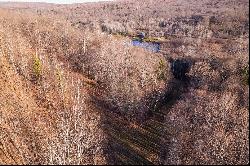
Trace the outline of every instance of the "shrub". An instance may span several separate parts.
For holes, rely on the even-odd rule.
[[[63,84],[63,81],[62,83],[63,79],[62,81],[63,74],[61,70],[57,68],[56,71],[56,76],[60,86],[61,88]]]
[[[161,80],[165,80],[166,79],[165,70],[166,72],[166,67],[162,59],[159,61],[157,72],[156,70],[157,74],[157,79]]]
[[[248,67],[244,67],[242,71],[243,82],[245,85],[249,85],[249,68]]]
[[[41,77],[42,69],[42,64],[40,59],[36,56],[34,59],[33,66],[33,71],[35,75],[35,76],[37,79]]]

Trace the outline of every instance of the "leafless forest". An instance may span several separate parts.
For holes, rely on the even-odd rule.
[[[42,3],[20,3],[0,2],[0,164],[18,164],[103,165],[161,165],[200,165],[249,164],[249,15],[249,0],[119,0],[111,2],[88,3],[65,5]],[[145,33],[144,41],[160,43],[160,51],[154,52],[131,44],[131,40],[141,32]]]

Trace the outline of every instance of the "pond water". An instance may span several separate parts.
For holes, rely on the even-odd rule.
[[[134,46],[141,47],[153,52],[159,52],[160,50],[160,43],[146,42],[141,41],[137,40],[132,40],[132,45]]]

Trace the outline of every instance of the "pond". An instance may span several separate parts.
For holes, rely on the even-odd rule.
[[[160,50],[160,43],[154,42],[147,42],[136,40],[133,39],[132,41],[132,45],[134,46],[141,47],[153,52],[159,52]]]

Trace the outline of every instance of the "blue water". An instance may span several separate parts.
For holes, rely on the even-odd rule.
[[[160,44],[158,43],[147,42],[143,42],[136,40],[132,40],[132,45],[134,46],[141,47],[153,52],[159,52],[160,50]]]

